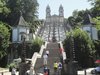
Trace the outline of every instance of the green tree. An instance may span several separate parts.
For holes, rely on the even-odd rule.
[[[97,18],[93,18],[93,22],[95,23],[95,27],[97,28],[98,32],[98,38],[100,41],[100,17],[95,17]]]
[[[89,0],[87,1],[91,1],[91,5],[94,7],[91,8],[91,12],[94,18],[95,17],[100,16],[100,0]]]
[[[78,10],[74,10],[72,13],[72,14],[75,19],[78,15]]]
[[[0,21],[6,22],[5,21],[7,20],[5,20],[8,15],[10,12],[10,10],[7,6],[5,0],[0,0]]]
[[[95,50],[96,50],[95,55],[96,55],[96,59],[100,58],[100,40],[94,40]]]
[[[77,23],[78,26],[78,24],[83,22],[84,12],[83,10],[79,11],[78,10],[74,10],[73,13],[73,17],[75,18],[75,22]]]
[[[73,16],[70,16],[68,19],[68,23],[74,28],[76,24],[75,19]]]
[[[10,25],[14,26],[12,25],[16,25],[15,24],[18,19],[20,15],[21,14],[22,14],[26,22],[28,22],[28,23],[30,26],[30,28],[35,28],[36,27],[34,21],[35,23],[35,21],[37,18],[37,14],[38,4],[37,0],[7,0],[6,3],[7,3],[7,7],[10,8],[11,12],[9,15],[9,17],[7,17],[7,21]]]
[[[94,22],[97,29],[98,30],[100,30],[100,17],[95,17],[97,18],[93,18],[93,22]]]
[[[96,8],[98,9],[96,10],[100,10],[100,0],[89,0],[87,1],[91,1],[91,5],[92,5]]]
[[[5,0],[0,0],[0,14],[3,13],[3,14],[7,14],[11,11],[6,7],[6,3]]]
[[[74,16],[70,16],[68,19],[70,25],[76,27],[81,25],[82,24],[89,24],[90,23],[89,16],[87,15],[91,14],[90,11],[91,10],[85,9],[87,10],[83,10],[77,11],[79,10],[74,10],[72,15]]]
[[[9,45],[10,41],[9,43],[10,36],[9,29],[5,26],[7,26],[7,24],[0,22],[0,58],[1,58],[6,55],[7,51],[8,50],[6,50]]]
[[[91,40],[86,32],[79,28],[76,28],[72,31],[74,32],[68,32],[66,36],[67,37],[65,41],[64,40],[64,44],[65,50],[68,56],[66,57],[70,57],[70,50],[73,48],[69,48],[71,45],[70,41],[71,42],[70,38],[72,34],[73,36],[74,41],[74,45],[76,60],[77,60],[79,65],[82,67],[86,67],[90,66],[90,62],[92,61],[89,61],[91,56],[92,57],[93,57],[95,52],[93,42],[92,44],[92,40]]]

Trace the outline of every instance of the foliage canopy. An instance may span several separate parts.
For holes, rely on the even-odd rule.
[[[7,24],[0,22],[0,58],[1,58],[5,55],[6,55],[7,50],[6,52],[6,50],[9,45],[10,41],[9,43],[10,35],[10,33],[8,28],[7,27],[6,28]]]

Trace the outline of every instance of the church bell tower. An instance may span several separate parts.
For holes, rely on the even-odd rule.
[[[46,7],[46,18],[51,16],[51,11],[49,5]]]
[[[64,6],[60,5],[59,10],[59,21],[60,23],[58,24],[63,25],[64,23],[64,12],[63,7]]]
[[[64,17],[64,12],[63,7],[64,6],[60,5],[59,10],[59,16]]]

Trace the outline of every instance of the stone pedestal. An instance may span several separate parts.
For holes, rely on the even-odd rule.
[[[75,61],[70,61],[68,62],[67,71],[67,75],[77,75],[77,62]]]
[[[26,71],[27,71],[27,67],[25,66],[28,65],[24,62],[21,62],[19,66],[19,75],[25,75]]]
[[[31,64],[30,63],[22,62],[19,64],[19,75],[25,75],[27,70],[30,70]]]

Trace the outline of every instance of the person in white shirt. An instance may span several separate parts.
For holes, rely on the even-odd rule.
[[[60,62],[58,62],[58,75],[61,75],[62,65],[62,63]]]
[[[49,42],[52,42],[52,40],[53,39],[49,38]]]
[[[16,71],[15,67],[13,67],[11,73],[11,75],[16,75]]]
[[[48,57],[49,55],[49,50],[46,50],[46,53]]]
[[[43,56],[44,60],[43,64],[44,62],[44,65],[47,65],[47,61],[48,57],[47,54],[44,54]]]
[[[61,69],[62,69],[62,63],[60,62],[58,62],[58,68]]]

